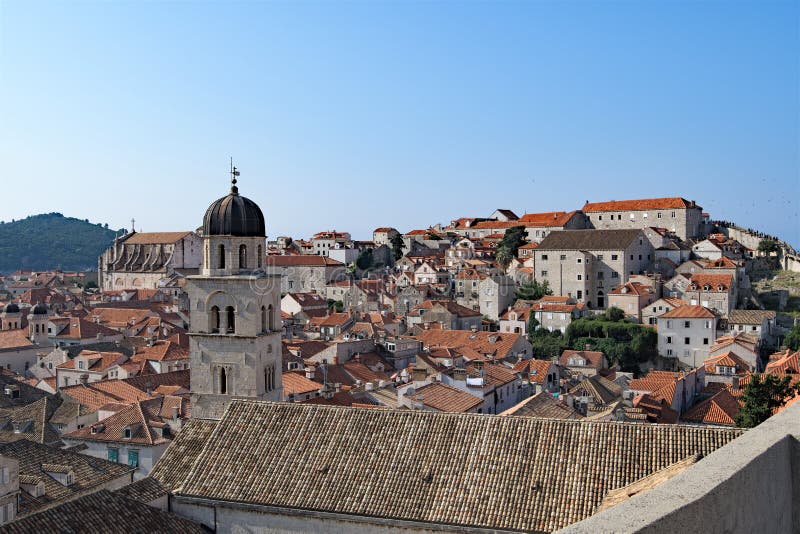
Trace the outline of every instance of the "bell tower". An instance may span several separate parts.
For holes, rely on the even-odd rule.
[[[231,166],[231,192],[210,205],[203,220],[203,261],[200,275],[187,277],[187,289],[190,306],[190,358],[192,405],[192,417],[204,419],[219,419],[232,399],[282,400],[280,321],[280,275],[266,275],[263,268],[266,239],[264,217],[259,207],[252,201],[240,195],[236,183],[240,172]]]
[[[49,316],[47,307],[40,302],[32,308],[30,313],[27,317],[28,321],[29,339],[33,342],[39,345],[48,345],[48,328]]]

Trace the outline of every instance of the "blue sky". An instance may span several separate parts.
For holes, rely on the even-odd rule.
[[[125,228],[133,216],[144,231],[191,229],[199,225],[207,204],[227,192],[229,155],[241,170],[240,191],[263,207],[269,235],[305,236],[323,229],[347,230],[362,239],[376,226],[394,226],[403,231],[463,216],[487,216],[498,206],[522,212],[578,209],[586,201],[678,195],[696,200],[714,216],[761,229],[800,245],[800,4],[796,2],[368,2],[41,3],[0,1],[0,220],[53,211]]]

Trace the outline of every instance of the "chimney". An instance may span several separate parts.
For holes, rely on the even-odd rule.
[[[592,351],[593,349],[593,345],[590,343],[586,343],[585,346],[585,350],[588,351]]]
[[[412,380],[415,382],[422,382],[426,381],[427,377],[427,372],[424,368],[420,368],[414,367],[412,370]]]
[[[315,376],[315,367],[309,366],[305,368],[305,375],[307,379],[313,380]]]
[[[177,406],[173,406],[172,409],[172,419],[173,421],[177,421],[179,417],[179,407]]]

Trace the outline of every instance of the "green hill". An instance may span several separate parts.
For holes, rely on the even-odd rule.
[[[56,269],[71,270],[96,269],[98,256],[113,242],[116,231],[108,228],[108,225],[94,224],[88,221],[64,216],[58,212],[31,216],[25,219],[11,222],[0,222],[0,273],[9,273],[19,269],[40,270]]]

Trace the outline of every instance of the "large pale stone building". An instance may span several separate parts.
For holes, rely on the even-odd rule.
[[[114,244],[101,254],[98,260],[98,284],[102,290],[147,289],[158,289],[160,281],[172,276],[176,272],[186,275],[196,274],[201,264],[201,238],[194,232],[137,232],[133,231],[115,240]]]
[[[646,199],[586,203],[581,211],[586,214],[589,226],[596,229],[643,229],[649,227],[666,228],[682,239],[695,238],[702,235],[704,228],[703,224],[702,209],[695,201],[689,201],[679,197]]]
[[[219,419],[230,402],[235,399],[280,401],[282,395],[280,324],[280,276],[266,274],[263,269],[266,241],[264,217],[259,207],[252,201],[239,195],[235,177],[230,193],[214,202],[207,210],[203,223],[202,269],[199,275],[187,277],[187,290],[190,306],[190,359],[193,418]]]

